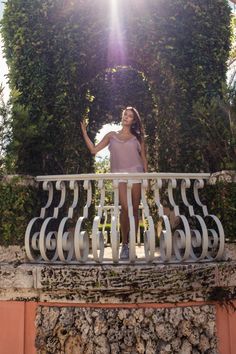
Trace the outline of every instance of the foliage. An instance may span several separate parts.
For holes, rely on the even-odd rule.
[[[95,164],[95,172],[98,173],[109,173],[110,167],[110,163],[108,158],[106,156],[105,158],[101,158],[97,159],[96,163]]]
[[[229,183],[219,182],[215,185],[207,186],[204,189],[205,201],[209,212],[217,216],[220,220],[223,226],[225,234],[226,240],[231,241],[235,241],[236,229],[235,215],[236,211],[236,183]]]
[[[202,129],[193,113],[193,107],[203,96],[207,103],[213,97],[221,93],[221,82],[225,81],[226,67],[230,42],[230,10],[226,0],[176,0],[170,1],[162,0],[134,1],[119,0],[121,37],[123,42],[122,49],[116,41],[116,47],[112,46],[110,13],[106,7],[111,3],[106,0],[36,0],[31,2],[24,0],[7,0],[2,25],[2,32],[5,43],[5,53],[10,69],[10,84],[18,94],[13,110],[13,150],[16,155],[16,172],[32,174],[83,173],[94,171],[94,163],[84,144],[79,124],[82,117],[88,115],[91,139],[95,139],[96,133],[102,125],[119,119],[120,109],[128,103],[136,106],[141,112],[146,131],[148,148],[150,170],[192,172],[196,172],[200,169],[215,170],[216,166],[209,166],[206,161],[202,161],[202,145],[196,143],[198,137],[202,135]],[[22,122],[27,124],[27,133],[23,140]],[[20,110],[24,116],[18,114]]]
[[[101,159],[95,161],[95,172],[96,174],[103,173],[109,173],[110,171],[110,165],[109,160],[106,156],[105,158],[99,158]],[[105,205],[113,205],[113,187],[111,179],[106,181],[104,181],[105,187],[105,192],[106,190],[105,197]],[[100,192],[97,186],[97,184],[95,188],[94,187],[95,197],[95,201],[94,199],[95,205],[99,205],[100,196]]]
[[[162,110],[158,133],[160,138],[159,152],[164,172],[171,166],[171,171],[186,172],[204,170],[209,172],[211,166],[207,166],[202,159],[201,145],[197,145],[197,138],[202,137],[202,131],[193,113],[194,104],[202,97],[207,103],[212,97],[220,95],[221,89],[221,81],[225,79],[226,65],[229,47],[229,12],[226,2],[192,1],[185,2],[184,6],[179,6],[182,1],[173,2],[168,6],[166,2],[166,10],[171,16],[163,34],[163,51],[161,54],[165,56],[165,62],[162,68],[166,76],[163,83],[167,86],[167,90],[161,85],[159,90],[164,89],[166,96],[165,103],[159,99],[159,106]],[[171,150],[169,130],[174,130],[173,137],[175,148]],[[168,46],[164,38],[168,38]],[[160,27],[162,22],[158,22]]]
[[[236,90],[222,90],[223,94],[221,98],[219,97],[212,98],[209,104],[202,99],[197,102],[194,107],[194,114],[196,118],[196,122],[198,123],[198,129],[202,131],[201,136],[196,136],[196,144],[200,147],[201,153],[201,161],[206,164],[205,170],[209,166],[211,171],[219,171],[223,169],[236,169],[236,108],[235,104]]]
[[[0,206],[0,232],[1,236],[0,240],[0,244],[6,246],[10,244],[13,245],[24,245],[24,236],[27,225],[30,219],[39,214],[39,194],[37,189],[28,185],[25,185],[23,179],[19,177],[15,177],[9,182],[2,180],[0,183],[0,193],[1,197]]]
[[[232,14],[231,21],[231,47],[229,59],[229,67],[235,63],[236,57],[236,18],[235,14]]]

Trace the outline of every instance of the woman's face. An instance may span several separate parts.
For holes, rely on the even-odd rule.
[[[129,126],[131,126],[134,121],[134,112],[132,110],[128,109],[126,111],[125,109],[122,115],[122,125]]]

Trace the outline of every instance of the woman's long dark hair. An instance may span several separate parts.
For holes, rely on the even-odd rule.
[[[144,131],[140,116],[136,108],[129,106],[125,108],[123,112],[124,112],[127,110],[131,110],[134,114],[134,120],[131,126],[131,130],[130,130],[133,135],[137,138],[140,143],[143,141],[144,137]]]

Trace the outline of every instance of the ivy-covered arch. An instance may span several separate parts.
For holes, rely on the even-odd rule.
[[[123,70],[113,71],[113,79],[119,83],[116,94],[119,98],[121,85],[118,73],[142,73],[148,85],[143,85],[143,105],[147,105],[150,111],[143,119],[150,132],[147,140],[151,169],[163,171],[196,171],[209,169],[201,147],[199,126],[193,114],[194,106],[202,97],[207,102],[212,97],[220,94],[222,81],[225,80],[230,34],[230,11],[227,0],[171,0],[117,0],[120,20],[112,23],[109,7],[112,2],[108,0],[36,0],[32,2],[25,0],[7,0],[2,24],[5,43],[5,51],[10,69],[10,84],[17,92],[17,96],[14,100],[13,131],[13,141],[9,148],[15,153],[17,171],[31,174],[44,173],[68,173],[79,172],[92,172],[92,157],[85,165],[84,156],[87,152],[82,139],[79,122],[90,108],[90,131],[92,135],[101,122],[98,117],[103,117],[105,124],[107,113],[100,107],[105,107],[105,95],[103,102],[93,83],[104,82],[99,88],[106,87],[104,72],[122,66]],[[19,114],[18,105],[25,110],[24,117]],[[138,76],[134,80],[135,86],[142,82]],[[114,116],[117,112],[115,105],[112,109]],[[21,139],[24,126],[25,139]],[[95,99],[91,102],[92,89]],[[152,96],[152,106],[148,105]],[[123,67],[132,68],[125,71]]]

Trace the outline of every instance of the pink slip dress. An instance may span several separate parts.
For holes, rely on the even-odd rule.
[[[138,172],[144,172],[144,168],[142,159],[140,154],[141,150],[141,146],[138,140],[135,136],[125,141],[121,140],[114,135],[110,137],[110,142],[108,148],[110,151],[110,169],[112,173],[127,172],[125,173]],[[133,183],[141,183],[141,181],[137,180],[133,180]],[[127,180],[118,180],[121,182],[127,182]]]

